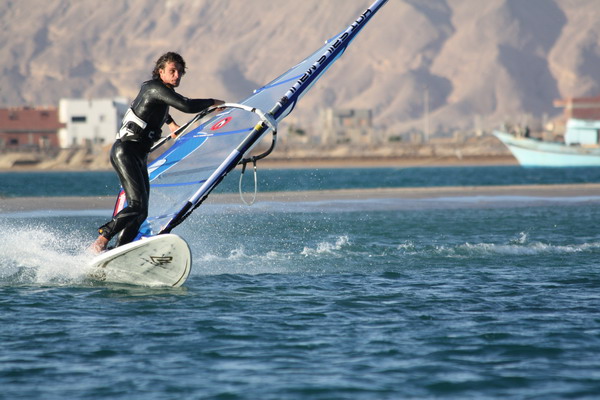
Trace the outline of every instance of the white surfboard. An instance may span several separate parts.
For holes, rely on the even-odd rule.
[[[189,275],[191,267],[191,252],[187,243],[179,236],[172,234],[163,234],[130,243],[105,252],[94,258],[91,263],[90,278],[104,282],[117,283],[145,286],[166,286],[177,287],[182,285]]]

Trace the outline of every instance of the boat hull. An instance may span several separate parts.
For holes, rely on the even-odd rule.
[[[526,138],[520,138],[508,133],[500,131],[494,131],[493,134],[506,145],[511,152],[518,161],[521,166],[528,167],[566,167],[589,166],[600,166],[600,148],[590,148],[575,146],[569,146],[559,143],[547,142]]]

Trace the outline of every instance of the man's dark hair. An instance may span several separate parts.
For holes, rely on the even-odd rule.
[[[172,62],[179,64],[183,67],[182,75],[185,74],[186,66],[185,62],[182,56],[177,53],[173,52],[167,52],[160,57],[156,62],[154,69],[152,73],[152,79],[160,79],[159,70],[165,68],[167,63]]]

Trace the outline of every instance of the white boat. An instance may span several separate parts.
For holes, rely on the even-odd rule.
[[[600,121],[569,119],[564,137],[564,142],[550,142],[496,130],[492,133],[507,147],[522,166],[529,167],[565,167],[588,166],[600,166],[600,146],[599,141]]]

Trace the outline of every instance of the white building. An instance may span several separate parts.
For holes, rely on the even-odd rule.
[[[334,145],[347,143],[362,144],[374,144],[376,140],[373,135],[372,111],[368,109],[337,109],[327,108],[320,111],[321,133],[324,144]]]
[[[111,99],[61,99],[59,103],[59,121],[65,124],[65,128],[60,129],[58,133],[60,148],[87,147],[94,145],[102,145],[112,143],[115,139],[116,133],[119,128],[123,117],[129,106],[129,102],[124,98],[115,98]]]

